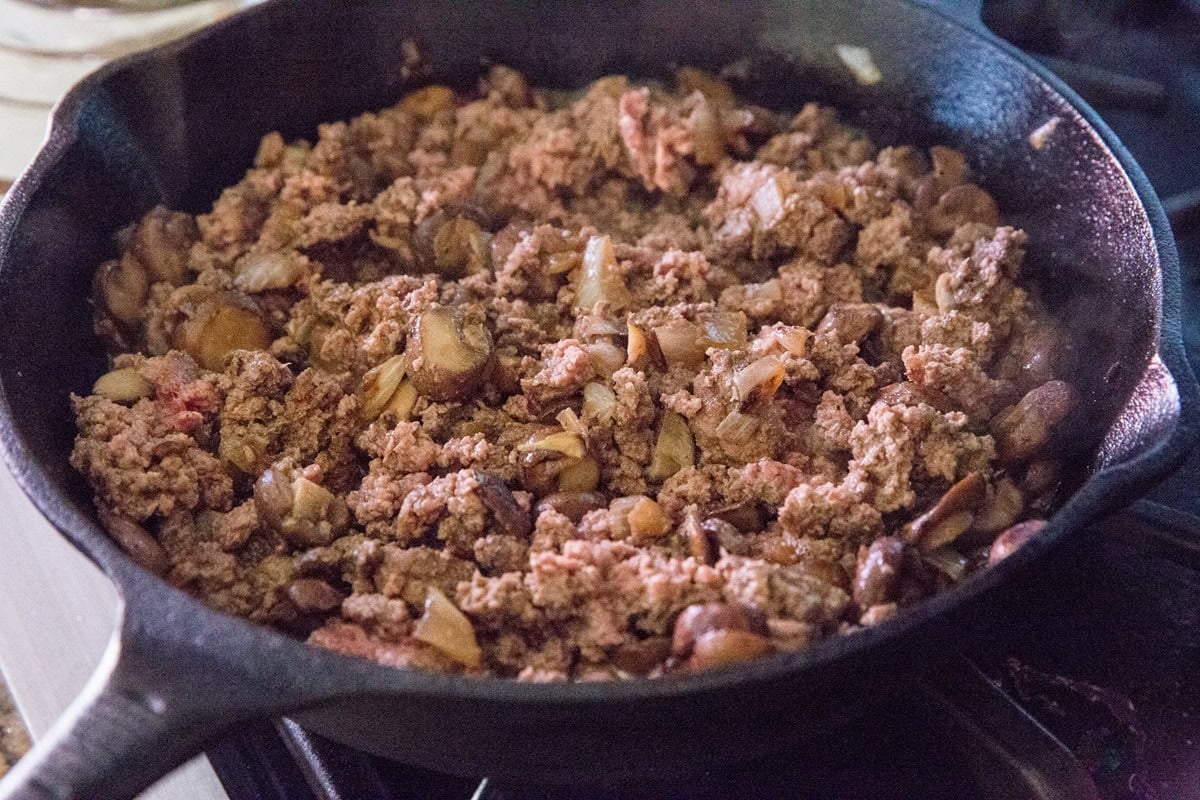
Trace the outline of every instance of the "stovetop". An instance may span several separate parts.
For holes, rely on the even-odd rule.
[[[210,748],[209,757],[232,800],[703,800],[734,797],[792,800],[972,800],[1200,800],[1200,487],[1199,451],[1152,495],[1093,528],[1090,546],[1049,570],[1003,647],[974,646],[957,661],[920,680],[900,679],[870,711],[819,726],[803,748],[719,771],[700,770],[687,784],[640,783],[635,787],[541,788],[451,777],[375,758],[311,735],[289,721],[258,724]],[[995,31],[1050,65],[1094,105],[1139,160],[1171,214],[1183,266],[1185,337],[1194,365],[1200,365],[1200,28],[1200,0],[993,0],[984,4],[985,20]]]

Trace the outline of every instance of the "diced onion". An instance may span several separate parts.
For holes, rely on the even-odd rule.
[[[556,415],[556,419],[566,432],[580,435],[581,431],[580,419],[576,412],[570,408],[565,408]]]
[[[414,628],[413,637],[432,646],[451,658],[468,667],[475,668],[481,664],[481,653],[471,621],[438,589],[430,585],[427,590],[424,613]]]
[[[737,410],[733,410],[719,424],[716,429],[717,436],[724,441],[734,443],[744,442],[751,438],[757,430],[761,421],[755,416],[744,414]]]
[[[605,422],[612,418],[616,407],[616,396],[612,389],[603,384],[597,383],[587,383],[584,388],[583,416],[588,419],[593,419],[601,422]]]
[[[785,368],[777,356],[764,356],[751,363],[736,373],[734,377],[735,399],[744,404],[761,400],[770,400],[781,385],[785,375]]]
[[[751,204],[764,226],[770,226],[782,216],[784,207],[785,197],[777,178],[771,177],[751,196]]]
[[[405,376],[405,363],[403,355],[395,355],[373,368],[364,375],[359,391],[360,410],[364,419],[373,420],[379,417],[388,406],[389,402],[399,387]]]
[[[678,366],[698,367],[704,363],[707,342],[699,326],[686,320],[677,319],[652,329],[656,340],[666,362],[669,367]]]
[[[686,420],[676,412],[669,410],[664,410],[648,474],[651,480],[660,481],[669,477],[685,467],[693,466],[695,462],[693,436]]]
[[[631,299],[630,294],[619,272],[611,239],[607,236],[593,236],[588,240],[583,259],[583,265],[577,289],[575,305],[578,310],[591,310],[601,302],[605,303],[610,310],[620,310],[628,307]]]
[[[631,536],[640,539],[657,539],[667,534],[671,528],[670,520],[659,504],[648,497],[641,497],[633,504],[628,513],[627,520]]]
[[[796,327],[789,327],[776,331],[775,340],[790,354],[803,357],[807,354],[808,344],[811,334],[807,329]]]
[[[742,313],[717,311],[705,316],[700,320],[703,330],[706,346],[727,349],[736,349],[744,345],[747,334],[746,319]]]
[[[590,456],[571,460],[558,474],[558,492],[591,492],[599,485],[600,471],[598,462]]]

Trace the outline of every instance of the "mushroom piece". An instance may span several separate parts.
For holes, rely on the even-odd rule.
[[[466,274],[485,270],[490,264],[491,255],[489,238],[477,221],[464,214],[449,215],[443,211],[438,211],[418,224],[414,232],[414,245],[421,269],[449,278],[459,278]]]
[[[226,355],[237,350],[267,350],[272,340],[270,328],[254,302],[235,292],[214,291],[185,311],[187,317],[175,327],[172,339],[173,346],[188,353],[206,370],[219,371],[223,369]]]
[[[462,400],[472,395],[486,379],[493,360],[493,344],[491,335],[483,321],[465,318],[459,311],[440,305],[433,305],[416,317],[410,325],[405,352],[405,364],[412,383],[420,394],[434,401]]]
[[[254,484],[255,507],[261,520],[296,545],[310,547],[327,545],[346,529],[349,523],[349,511],[344,501],[325,488],[294,471],[286,462],[267,468]]]
[[[677,618],[673,628],[672,653],[679,658],[688,658],[703,637],[716,631],[739,631],[764,637],[768,635],[766,619],[760,611],[745,605],[716,602],[688,606]]]

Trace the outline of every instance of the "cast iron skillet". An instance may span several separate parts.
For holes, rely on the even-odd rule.
[[[123,620],[98,673],[61,721],[0,786],[0,798],[128,798],[227,729],[250,718],[287,712],[318,733],[379,754],[445,771],[553,782],[683,773],[782,748],[816,715],[848,702],[870,683],[917,666],[998,615],[1006,600],[1058,544],[1081,532],[1086,522],[1129,501],[1180,459],[1195,426],[1197,387],[1181,353],[1177,255],[1162,210],[1138,167],[1096,115],[1052,76],[982,30],[977,15],[898,0],[827,3],[816,0],[704,0],[580,4],[351,0],[276,1],[169,46],[113,64],[77,86],[57,108],[48,141],[0,211],[0,437],[9,469],[47,518],[112,578],[124,599]],[[747,57],[746,94],[760,103],[784,108],[808,97],[835,103],[883,142],[949,143],[966,151],[978,175],[1032,242],[1028,266],[1073,331],[1076,357],[1070,379],[1084,395],[1093,435],[1077,442],[1091,475],[1038,539],[992,570],[877,628],[743,666],[680,678],[615,684],[531,685],[389,669],[305,646],[277,633],[215,612],[134,565],[97,526],[86,486],[66,463],[74,432],[66,395],[87,390],[106,364],[90,330],[89,286],[92,269],[111,252],[111,233],[158,202],[197,212],[240,175],[265,131],[311,136],[316,124],[391,103],[409,82],[400,43],[411,37],[426,45],[433,71],[420,79],[470,86],[484,57],[514,65],[537,83],[572,87],[609,72],[662,77],[678,62],[714,67]],[[833,54],[837,43],[869,47],[884,78],[861,88]],[[1043,149],[1031,148],[1027,135],[1055,115],[1061,121]]]

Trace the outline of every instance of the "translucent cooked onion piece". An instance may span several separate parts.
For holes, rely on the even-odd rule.
[[[676,70],[675,77],[680,94],[687,95],[699,91],[707,101],[722,106],[731,107],[736,104],[735,94],[729,84],[720,77],[699,68],[688,66],[682,66]]]
[[[671,521],[662,508],[656,501],[644,496],[636,499],[629,508],[626,519],[631,537],[638,540],[652,540],[661,538],[671,531]]]
[[[807,329],[799,327],[787,327],[775,332],[774,339],[788,353],[800,357],[806,357],[808,350],[808,346],[811,334]]]
[[[616,396],[614,391],[606,385],[592,382],[585,385],[584,390],[583,415],[584,419],[606,422],[612,418],[616,409]]]
[[[364,375],[358,393],[361,416],[367,420],[373,420],[379,417],[388,406],[401,384],[405,376],[404,355],[395,355],[373,368]]]
[[[734,377],[734,386],[735,398],[743,407],[760,402],[767,402],[773,397],[785,378],[786,370],[777,356],[765,356],[751,363],[736,373]]]
[[[728,414],[717,426],[716,433],[721,440],[728,443],[737,443],[744,442],[754,436],[758,429],[761,422],[759,418],[741,412],[735,409]]]
[[[610,236],[592,236],[588,240],[584,254],[582,267],[576,293],[575,306],[577,310],[589,311],[602,302],[611,310],[617,311],[627,308],[632,300],[619,269]]]
[[[627,326],[627,363],[634,369],[643,370],[650,365],[661,369],[666,366],[665,360],[653,331],[648,332],[631,322]]]
[[[707,347],[706,340],[700,327],[692,322],[677,319],[670,321],[663,325],[654,327],[652,331],[668,367],[684,366],[696,368],[704,364]]]
[[[453,109],[456,104],[456,94],[450,87],[435,84],[416,89],[408,94],[400,101],[399,108],[423,121],[427,121],[439,113]]]
[[[663,413],[651,463],[648,469],[648,477],[655,481],[662,481],[684,468],[693,466],[695,462],[693,436],[686,420],[675,411],[667,410]]]
[[[703,316],[700,321],[707,347],[726,349],[736,349],[744,346],[747,338],[747,327],[745,315],[737,312],[716,311]]]
[[[269,290],[286,289],[302,279],[306,271],[304,258],[279,252],[251,252],[239,259],[234,266],[234,284],[238,289],[250,293],[257,293]]]
[[[751,205],[764,226],[768,227],[775,223],[782,216],[784,211],[785,195],[776,177],[771,177],[751,196]]]
[[[693,134],[694,156],[696,163],[702,166],[710,166],[718,164],[725,157],[724,132],[720,112],[713,102],[705,97],[700,97],[689,118]]]
[[[834,48],[836,54],[860,85],[867,86],[878,84],[884,77],[874,61],[870,50],[864,47],[846,44],[837,44]]]
[[[384,410],[385,413],[390,413],[399,421],[408,420],[411,416],[419,395],[416,388],[410,380],[405,379],[401,383],[388,402]]]
[[[469,668],[479,668],[481,661],[481,653],[472,624],[466,616],[437,588],[428,586],[423,616],[416,623],[412,637],[432,646],[447,656]]]
[[[565,431],[579,435],[582,435],[582,426],[578,415],[572,408],[565,408],[556,415],[556,419]]]

